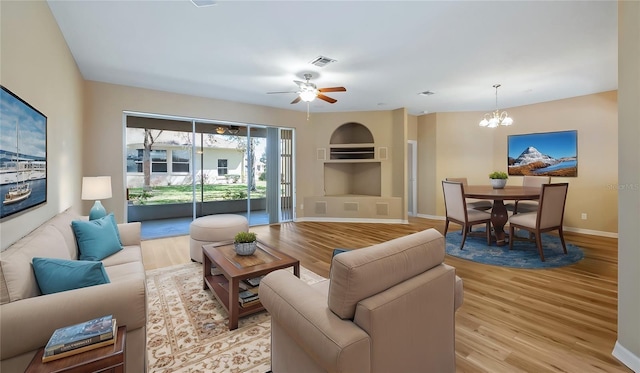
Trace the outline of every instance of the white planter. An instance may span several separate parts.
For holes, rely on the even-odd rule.
[[[500,189],[504,188],[507,182],[507,179],[490,179],[491,184],[494,189]]]
[[[255,240],[254,242],[246,243],[234,243],[235,250],[238,255],[244,256],[253,255],[257,248],[257,243]]]

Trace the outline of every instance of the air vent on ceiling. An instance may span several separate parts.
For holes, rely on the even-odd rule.
[[[323,67],[330,63],[336,62],[336,60],[323,56],[318,56],[318,57],[308,63],[315,65],[316,66]]]
[[[204,7],[212,6],[217,4],[217,1],[211,0],[191,0],[191,1],[197,8]]]

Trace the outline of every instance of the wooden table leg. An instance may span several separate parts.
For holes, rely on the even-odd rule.
[[[229,330],[237,329],[238,325],[239,313],[239,282],[238,278],[232,278],[229,284]]]
[[[504,204],[503,200],[495,200],[493,204],[491,215],[491,222],[494,229],[494,233],[496,238],[496,242],[497,246],[503,246],[506,244],[504,228],[505,225],[508,220],[508,216],[506,208]]]
[[[207,291],[208,287],[205,279],[206,277],[211,275],[211,261],[204,251],[204,248],[203,251],[203,289]]]
[[[300,278],[300,265],[298,261],[293,267],[293,269],[294,275]]]

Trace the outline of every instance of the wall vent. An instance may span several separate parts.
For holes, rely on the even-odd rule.
[[[315,65],[316,66],[323,67],[330,63],[337,62],[336,60],[323,56],[318,56],[318,57],[308,63]]]
[[[379,159],[382,160],[387,160],[388,156],[388,148],[386,147],[380,147],[379,150]]]
[[[327,205],[326,201],[319,201],[315,203],[315,214],[317,214],[326,215],[327,211]]]
[[[386,203],[376,203],[376,213],[377,215],[388,216],[389,214],[389,204],[385,202]]]
[[[324,148],[318,148],[317,151],[317,160],[321,160],[322,161],[326,160],[326,149]]]
[[[357,212],[359,209],[359,203],[357,202],[345,202],[344,205],[344,211],[348,211]]]

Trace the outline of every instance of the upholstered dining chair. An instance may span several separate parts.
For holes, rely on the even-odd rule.
[[[565,255],[567,251],[563,234],[563,221],[564,211],[568,187],[568,183],[557,183],[555,184],[543,184],[537,211],[533,212],[521,213],[513,215],[509,218],[509,249],[513,249],[513,242],[515,239],[514,232],[515,228],[522,229],[533,233],[541,261],[545,261],[541,239],[541,233],[551,231],[557,230]]]
[[[526,212],[533,212],[537,211],[538,205],[538,201],[515,201],[515,203],[509,203],[504,206],[514,214]],[[550,184],[550,176],[540,176],[524,175],[522,185],[524,187],[531,187],[540,188],[544,184]]]
[[[470,208],[483,211],[491,209],[493,205],[493,202],[488,200],[484,200],[466,199],[467,208]],[[465,189],[468,185],[467,178],[447,178],[444,180],[458,182],[462,183]]]
[[[464,188],[463,183],[443,180],[442,182],[446,214],[446,218],[444,234],[446,236],[450,222],[456,223],[462,226],[462,237],[460,249],[463,249],[466,238],[473,225],[485,224],[486,232],[487,245],[491,245],[491,233],[490,228],[491,218],[491,214],[484,211],[468,208],[464,196]]]

